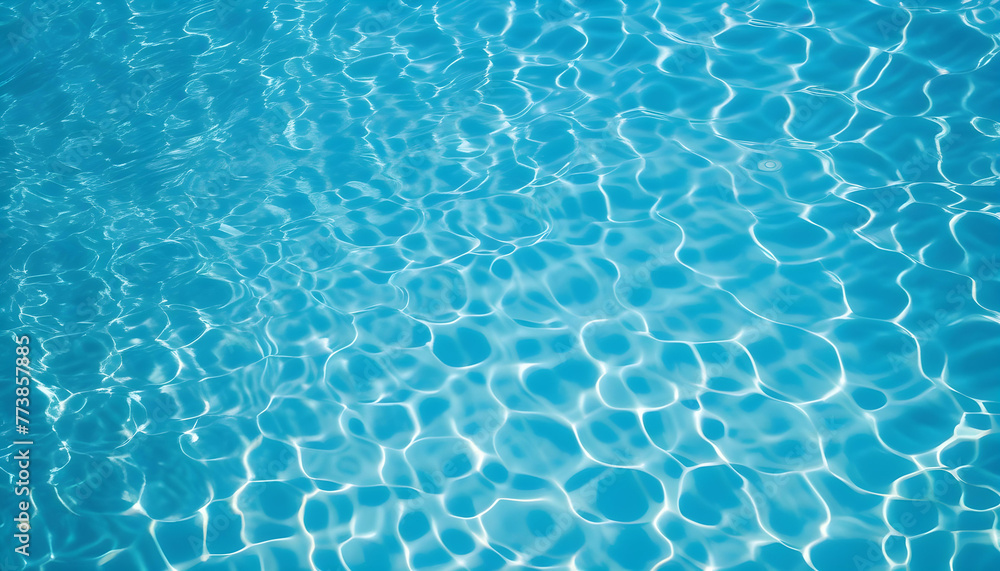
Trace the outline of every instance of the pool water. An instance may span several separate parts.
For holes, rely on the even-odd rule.
[[[31,551],[27,558],[6,547],[3,570],[647,570],[986,571],[1000,569],[1000,194],[1000,6],[989,0],[832,1],[412,0],[329,2],[203,2],[47,0],[0,5],[0,179],[2,330],[31,338],[31,434],[18,436],[11,413],[2,416],[11,485],[2,489],[4,536],[14,535],[17,439],[31,438]]]

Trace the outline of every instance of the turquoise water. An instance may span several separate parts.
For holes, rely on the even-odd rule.
[[[1000,570],[1000,363],[1000,57],[1000,7],[989,1],[756,2],[550,1],[199,2],[51,0],[0,5],[0,173],[2,330],[31,337],[31,433],[16,436],[10,410],[1,418],[9,486],[2,487],[3,570],[492,570]],[[14,554],[16,454],[15,439],[31,437],[31,551]]]

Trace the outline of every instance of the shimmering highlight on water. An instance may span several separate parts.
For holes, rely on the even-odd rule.
[[[1000,568],[997,515],[1000,504],[1000,218],[1000,104],[1000,10],[989,1],[865,2],[535,0],[213,3],[71,0],[0,6],[2,166],[2,287],[4,330],[29,333],[35,341],[33,548],[25,567],[45,570],[548,569],[989,571]],[[5,511],[16,498],[4,487]]]

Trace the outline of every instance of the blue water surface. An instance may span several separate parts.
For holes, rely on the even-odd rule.
[[[3,333],[31,338],[31,549],[28,558],[14,552],[15,474],[14,376],[4,377],[4,468],[12,480],[0,490],[3,570],[433,570],[994,571],[1000,568],[1000,157],[1000,7],[992,0],[825,1],[473,0],[280,1],[38,0],[0,4],[0,247]]]

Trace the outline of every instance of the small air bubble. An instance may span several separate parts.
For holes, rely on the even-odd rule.
[[[779,161],[771,159],[767,159],[762,161],[758,163],[758,170],[766,172],[773,172],[778,171],[783,167]]]

